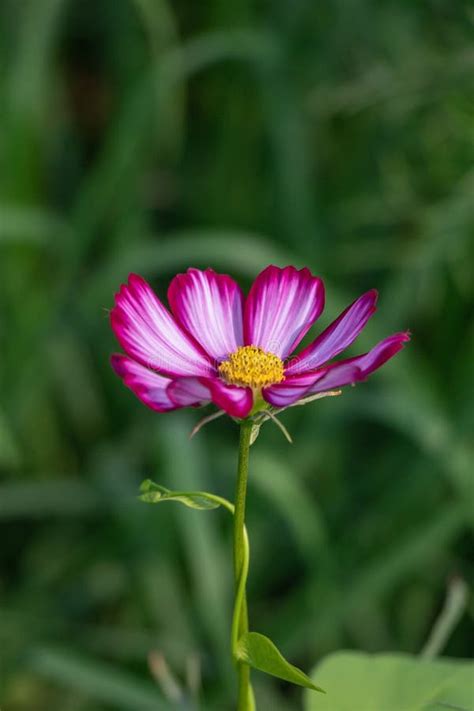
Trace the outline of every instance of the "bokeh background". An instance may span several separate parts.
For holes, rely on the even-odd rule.
[[[469,560],[474,512],[470,446],[472,427],[472,274],[474,211],[474,14],[471,2],[444,0],[315,3],[310,0],[175,2],[164,0],[2,0],[0,7],[0,651],[1,703],[3,711],[139,711],[143,709],[190,709],[231,710],[235,684],[227,649],[232,596],[230,523],[225,513],[182,510],[178,505],[148,506],[135,501],[139,483],[147,476],[171,488],[198,488],[233,496],[237,427],[231,420],[214,422],[190,442],[187,436],[201,414],[194,411],[159,416],[143,407],[112,373],[107,360],[116,347],[107,319],[114,293],[131,270],[143,274],[163,296],[171,276],[191,265],[228,271],[246,287],[265,264],[308,266],[325,280],[328,297],[323,326],[364,290],[379,288],[379,310],[351,352],[361,352],[392,331],[410,328],[414,337],[408,348],[367,383],[282,416],[296,443],[290,447],[272,425],[266,425],[253,451],[247,520],[253,542],[249,596],[253,627],[275,639],[287,657],[307,670],[333,649],[420,651],[441,608],[449,581],[457,575],[472,584]],[[284,711],[301,708],[301,693],[255,673],[255,683],[261,707]],[[474,610],[471,599],[444,652],[456,657],[469,656]]]

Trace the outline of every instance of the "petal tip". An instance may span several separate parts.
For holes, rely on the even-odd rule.
[[[130,272],[128,278],[128,284],[132,286],[136,284],[142,285],[145,284],[149,285],[148,284],[144,278],[140,275],[136,273],[132,272]]]
[[[398,344],[402,349],[405,343],[409,342],[411,339],[412,333],[408,330],[402,332],[396,333],[386,339],[390,341],[395,345]]]
[[[123,354],[115,353],[110,356],[110,364],[112,368],[118,376],[123,378],[125,374],[125,369],[124,365],[125,357]]]
[[[298,270],[293,264],[282,267],[270,264],[258,274],[251,287],[245,303],[244,316],[244,341],[246,345],[256,345],[285,359],[299,343],[324,309],[324,286],[321,279],[313,275],[307,267]]]

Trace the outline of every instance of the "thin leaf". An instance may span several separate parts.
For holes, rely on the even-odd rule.
[[[27,665],[40,677],[51,681],[65,687],[81,691],[91,700],[100,701],[117,709],[143,711],[169,711],[177,706],[171,706],[161,695],[153,685],[115,667],[98,660],[74,654],[68,650],[45,647],[33,649],[27,659]]]
[[[258,437],[260,432],[261,424],[262,423],[254,423],[252,427],[250,439],[250,446],[254,444]]]
[[[193,428],[189,436],[190,440],[207,424],[224,415],[225,411],[221,410],[217,410],[219,411],[213,413],[206,417],[200,420]]]
[[[181,503],[190,508],[200,510],[208,510],[217,508],[221,505],[210,495],[209,496],[202,492],[178,492],[172,491],[149,480],[145,480],[140,487],[141,495],[140,500],[147,503],[158,503],[164,501],[176,501]]]
[[[448,586],[447,596],[444,606],[431,631],[428,639],[420,655],[426,659],[432,659],[439,655],[462,616],[466,607],[469,595],[469,591],[467,583],[462,578],[454,578]]]
[[[263,635],[255,632],[249,632],[241,637],[238,644],[238,658],[248,664],[253,668],[297,685],[320,692],[325,693],[320,687],[316,686],[308,676],[302,671],[287,661],[285,659],[271,640]]]
[[[291,444],[293,443],[293,439],[287,429],[271,410],[267,410],[265,413],[266,417],[267,418],[273,421],[283,434],[287,441]]]

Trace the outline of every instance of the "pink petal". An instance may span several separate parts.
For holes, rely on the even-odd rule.
[[[402,332],[393,334],[380,342],[366,354],[338,362],[338,365],[349,363],[360,368],[362,378],[364,379],[391,358],[403,348],[405,343],[410,340],[410,332]]]
[[[317,380],[314,385],[309,388],[305,395],[309,395],[331,389],[342,387],[365,379],[373,372],[379,368],[403,348],[405,343],[411,339],[408,331],[394,334],[381,341],[366,354],[352,358],[342,360],[329,366],[326,375],[322,378]]]
[[[211,400],[211,395],[209,387],[205,384],[207,379],[203,378],[201,383],[201,378],[195,377],[182,377],[174,380],[169,384],[168,395],[173,402],[179,407],[198,406],[208,404]]]
[[[308,269],[297,270],[291,266],[282,269],[270,265],[258,275],[250,290],[244,309],[244,334],[245,344],[257,346],[278,356],[283,359],[296,347],[323,310],[324,304],[324,287],[321,280],[313,276]]]
[[[168,396],[179,406],[207,404],[210,400],[232,417],[241,418],[247,417],[253,406],[253,395],[251,389],[228,385],[218,378],[178,378],[171,383],[168,388]]]
[[[159,412],[164,412],[175,409],[178,406],[167,396],[167,388],[170,383],[170,380],[152,371],[135,361],[121,354],[114,354],[111,358],[111,364],[118,376],[122,378],[124,384],[134,392],[137,397],[149,407]]]
[[[244,418],[248,416],[253,406],[253,394],[251,389],[227,384],[218,378],[213,379],[209,379],[209,383],[213,402],[221,409],[227,412],[230,416],[238,418]]]
[[[243,295],[239,286],[228,275],[218,274],[211,269],[204,270],[188,269],[187,274],[179,274],[172,280],[168,292],[168,299],[175,318],[201,345],[212,358],[218,363],[243,344]]]
[[[308,390],[306,396],[317,393],[335,389],[358,382],[364,378],[361,370],[356,363],[347,363],[341,362],[329,366],[324,376],[316,381]]]
[[[360,368],[355,365],[349,364],[339,367],[338,363],[323,369],[309,373],[287,376],[282,383],[264,389],[262,393],[265,400],[275,407],[284,408],[311,394],[341,387],[358,381],[362,377]]]
[[[327,328],[308,346],[298,355],[292,358],[286,369],[287,374],[294,374],[316,369],[342,352],[354,341],[365,326],[371,315],[376,311],[377,291],[371,290],[361,296],[352,304]]]
[[[298,400],[316,393],[339,388],[363,380],[403,348],[405,342],[410,339],[408,332],[401,332],[390,336],[380,342],[366,354],[334,363],[325,368],[311,372],[292,375],[285,375],[285,380],[281,383],[262,390],[264,399],[275,407],[286,407]]]
[[[172,376],[177,375],[209,375],[214,371],[207,357],[198,344],[179,327],[145,280],[138,276],[131,274],[127,285],[123,285],[116,297],[116,304],[111,313],[111,324],[118,341],[126,352],[145,366]]]

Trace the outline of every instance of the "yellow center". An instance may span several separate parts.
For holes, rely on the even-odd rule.
[[[220,364],[218,368],[220,374],[228,383],[236,385],[258,389],[268,385],[281,382],[284,378],[284,367],[283,362],[279,357],[260,348],[255,346],[244,346],[239,348]]]

